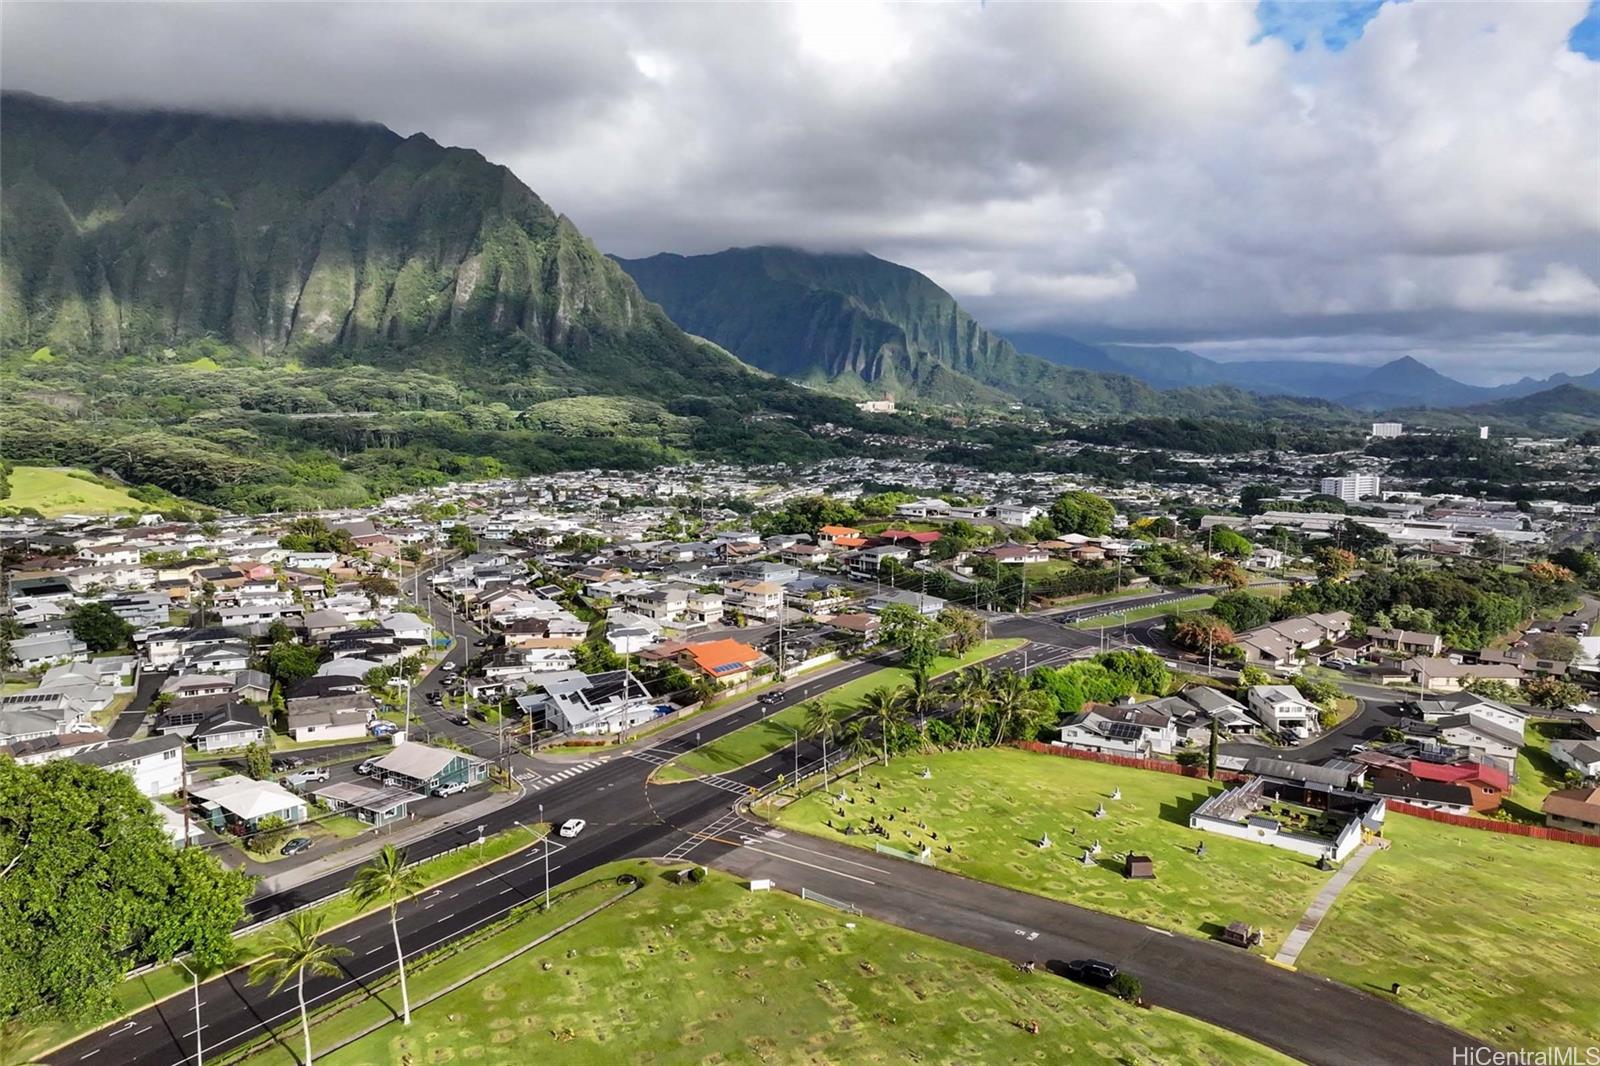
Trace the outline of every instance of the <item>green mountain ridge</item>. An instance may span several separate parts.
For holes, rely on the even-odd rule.
[[[785,247],[753,247],[695,256],[666,253],[642,259],[617,259],[644,291],[686,330],[709,338],[753,365],[788,378],[828,387],[855,397],[888,394],[950,404],[1024,402],[1081,413],[1152,411],[1165,406],[1156,391],[1128,376],[1088,372],[1027,355],[973,319],[952,296],[921,273],[865,253],[814,253]]]

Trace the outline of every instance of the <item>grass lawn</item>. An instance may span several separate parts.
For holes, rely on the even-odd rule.
[[[50,518],[71,513],[96,514],[129,513],[145,511],[149,507],[126,492],[72,476],[70,471],[64,468],[17,466],[10,473],[11,494],[0,502],[0,508],[31,508]]]
[[[743,727],[681,756],[659,769],[653,779],[658,782],[688,780],[701,775],[726,772],[756,761],[795,742],[793,729],[800,727],[805,717],[803,706],[794,706]],[[910,681],[910,674],[901,667],[888,667],[837,687],[820,698],[829,706],[853,706],[869,692],[883,686],[899,686]],[[935,662],[930,674],[938,676],[1020,647],[1024,642],[1020,637],[984,641],[961,657],[941,656]]]
[[[1516,780],[1500,805],[1515,821],[1543,826],[1542,802],[1550,792],[1566,787],[1563,781],[1566,769],[1549,754],[1549,741],[1565,736],[1567,727],[1564,723],[1530,720],[1526,726],[1524,738],[1526,742],[1519,752],[1516,765]]]
[[[899,757],[887,769],[871,765],[843,787],[856,803],[840,806],[818,791],[775,813],[778,824],[870,849],[882,837],[843,834],[843,826],[897,813],[890,844],[909,850],[929,845],[940,868],[1196,936],[1209,936],[1233,920],[1261,926],[1268,955],[1284,940],[1327,877],[1310,860],[1286,851],[1189,829],[1188,813],[1221,786],[1197,779],[1002,748]],[[1130,850],[1154,858],[1156,881],[1126,881],[1117,856]],[[1093,867],[1081,865],[1082,852],[1097,838],[1104,849]],[[1102,801],[1108,814],[1101,820],[1091,816]],[[1201,839],[1207,847],[1203,860],[1193,854]],[[1108,799],[1115,787],[1122,788],[1122,800]],[[1053,847],[1036,846],[1047,832]],[[922,768],[929,767],[932,778],[921,780]]]
[[[343,1049],[317,1056],[327,1066],[445,1062],[610,1064],[727,1063],[1042,1062],[1281,1063],[1289,1060],[1241,1038],[1176,1014],[1128,1007],[1106,995],[1042,973],[1026,975],[1000,960],[867,919],[851,918],[783,893],[750,893],[738,882],[714,871],[702,885],[669,885],[659,868],[638,862],[605,870],[630,869],[645,878],[645,887],[570,930],[415,1012],[409,1031],[393,1023]],[[481,966],[550,927],[553,916],[534,915],[461,957]],[[596,889],[566,905],[569,916],[605,897]],[[275,1045],[254,1061],[291,1063],[290,1051]],[[412,981],[413,993],[436,978],[426,971]],[[1030,1018],[1040,1025],[1036,1037],[1020,1028]],[[441,965],[471,970],[455,959]]]
[[[1215,597],[1208,594],[1191,596],[1161,604],[1130,609],[1122,612],[1109,612],[1069,623],[1070,628],[1091,629],[1165,616],[1172,613],[1182,613],[1207,609],[1215,602]]]
[[[1340,897],[1298,961],[1300,966],[1368,990],[1400,982],[1404,1004],[1479,1036],[1500,1047],[1590,1046],[1600,1027],[1600,849],[1500,835],[1391,814],[1383,834],[1394,846],[1374,856]]]
[[[531,829],[509,830],[486,837],[481,849],[471,846],[418,864],[429,889],[538,842],[549,829],[536,823]],[[167,966],[125,980],[113,993],[114,1003],[109,1020],[131,1014],[191,987],[188,976],[177,966]],[[49,1050],[108,1023],[104,1021],[89,1024],[59,1023],[40,1027],[17,1049],[18,1061],[31,1062]],[[326,929],[334,928],[383,907],[362,907],[349,895],[341,892],[312,908],[326,916]],[[240,966],[256,958],[272,926],[234,938]]]

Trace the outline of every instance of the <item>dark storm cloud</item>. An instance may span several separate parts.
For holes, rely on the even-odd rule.
[[[478,150],[512,169],[608,250],[630,255],[774,242],[868,250],[926,271],[993,326],[1071,327],[1089,336],[1200,344],[1228,358],[1255,353],[1362,359],[1414,350],[1468,377],[1505,376],[1509,351],[1549,369],[1593,367],[1600,294],[1600,65],[1567,49],[1566,40],[1584,5],[1387,5],[1337,54],[1267,38],[1247,5],[622,5],[7,4],[0,12],[0,76],[6,86],[68,98],[368,119]]]

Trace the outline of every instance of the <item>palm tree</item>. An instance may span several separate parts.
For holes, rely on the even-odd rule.
[[[887,686],[882,686],[867,693],[860,706],[861,713],[866,720],[877,724],[880,734],[883,760],[886,766],[889,762],[888,737],[891,728],[905,718],[905,689],[892,689]]]
[[[843,716],[840,708],[826,703],[819,699],[811,699],[803,705],[804,715],[800,734],[808,739],[821,741],[823,753],[823,765],[824,793],[828,788],[827,757],[827,748],[829,740],[837,740],[843,726]]]
[[[968,741],[975,735],[977,725],[992,700],[993,690],[993,676],[987,668],[976,666],[962,670],[956,677],[952,685],[951,692],[957,702],[957,717],[963,734]]]
[[[920,729],[922,721],[930,709],[935,706],[938,700],[938,693],[930,681],[926,670],[917,670],[912,673],[910,683],[904,687],[904,706],[907,713],[918,720]]]
[[[304,979],[308,971],[314,976],[331,976],[341,972],[335,962],[338,957],[350,954],[349,950],[319,941],[325,916],[303,911],[291,915],[274,930],[262,957],[250,968],[249,981],[254,984],[272,980],[272,992],[276,993],[292,980],[296,983],[304,1043],[304,1066],[312,1066],[313,1060],[308,1016],[304,994]]]
[[[386,844],[377,855],[357,873],[351,885],[354,898],[364,906],[378,901],[388,905],[396,953],[403,1012],[403,1024],[409,1025],[411,1018],[404,960],[398,929],[397,909],[399,903],[421,891],[428,882],[415,865],[407,865],[404,852]]]
[[[999,676],[992,696],[996,722],[995,738],[997,742],[1006,738],[1015,726],[1036,728],[1044,709],[1044,703],[1040,693],[1030,688],[1026,677],[1013,671],[1007,671]]]

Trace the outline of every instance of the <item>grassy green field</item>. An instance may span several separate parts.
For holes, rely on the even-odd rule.
[[[1215,601],[1215,597],[1208,594],[1187,597],[1163,604],[1129,609],[1121,612],[1113,611],[1069,623],[1072,628],[1089,629],[1122,624],[1166,615],[1208,609]]]
[[[1039,1062],[1281,1063],[1289,1060],[1253,1043],[1177,1014],[1129,1007],[1108,996],[1042,973],[1026,975],[1001,960],[776,893],[754,893],[715,871],[702,885],[669,884],[660,868],[637,862],[624,867],[645,878],[645,887],[592,918],[415,1012],[409,1031],[393,1023],[340,1050],[317,1056],[327,1066],[451,1062],[596,1064],[742,1063]],[[514,928],[442,965],[460,968],[459,958],[484,963],[537,935],[551,917],[533,914],[528,929]],[[252,1062],[293,1062],[282,1045],[271,1047]],[[413,996],[436,979],[427,971],[412,980]],[[1039,1023],[1037,1036],[1021,1028],[1028,1019]]]
[[[1555,761],[1549,751],[1550,740],[1564,737],[1567,727],[1564,723],[1529,721],[1525,727],[1524,745],[1519,751],[1516,767],[1516,779],[1502,801],[1501,807],[1517,821],[1537,825],[1544,825],[1542,802],[1551,791],[1566,787],[1563,780],[1567,768]]]
[[[702,775],[726,772],[758,760],[793,743],[795,738],[793,729],[799,728],[805,717],[803,706],[794,706],[734,731],[677,758],[657,771],[653,779],[662,783],[692,779]],[[854,706],[869,692],[885,685],[893,687],[907,683],[911,676],[902,668],[891,666],[835,688],[821,698],[829,706]],[[1022,638],[986,640],[961,657],[942,656],[936,660],[931,674],[938,676],[1004,653],[1022,645]]]
[[[486,837],[482,849],[472,847],[427,860],[418,865],[429,887],[437,885],[531,845],[542,838],[548,827],[536,824],[530,829],[514,829]],[[115,1003],[110,1018],[117,1018],[138,1011],[191,987],[188,976],[177,966],[165,966],[123,981],[114,994]],[[63,1023],[41,1026],[18,1049],[19,1061],[30,1062],[44,1052],[107,1023],[84,1024]],[[360,906],[350,895],[341,893],[312,908],[324,915],[329,930],[382,907]],[[257,957],[264,944],[269,927],[235,938],[235,948],[241,965]]]
[[[892,844],[909,850],[929,845],[940,868],[1196,936],[1209,936],[1233,920],[1261,926],[1268,954],[1287,936],[1329,874],[1318,871],[1310,860],[1285,851],[1190,830],[1187,814],[1221,786],[1195,779],[1003,748],[899,757],[886,769],[872,765],[843,787],[856,801],[841,818],[837,802],[817,792],[775,813],[778,824],[868,848],[881,838],[860,834],[846,837],[842,827],[896,812]],[[1153,881],[1129,881],[1122,876],[1119,855],[1130,850],[1153,857],[1158,878]],[[1082,852],[1097,838],[1104,849],[1094,866],[1081,865]],[[1095,820],[1092,812],[1103,801],[1107,817]],[[1047,832],[1054,846],[1042,849],[1036,844]],[[1203,860],[1193,853],[1201,839],[1207,847]],[[932,772],[929,781],[919,777],[924,766]],[[1123,799],[1108,799],[1118,786]]]
[[[146,510],[147,506],[124,491],[72,476],[68,469],[30,466],[15,466],[10,473],[11,494],[0,501],[0,508],[31,508],[50,518],[65,514],[100,514],[131,513]]]
[[[1300,966],[1362,988],[1387,990],[1393,981],[1403,985],[1402,1003],[1504,1047],[1590,1046],[1600,1029],[1600,849],[1520,838],[1390,814],[1384,834],[1393,847],[1374,856],[1340,897],[1298,960]]]

